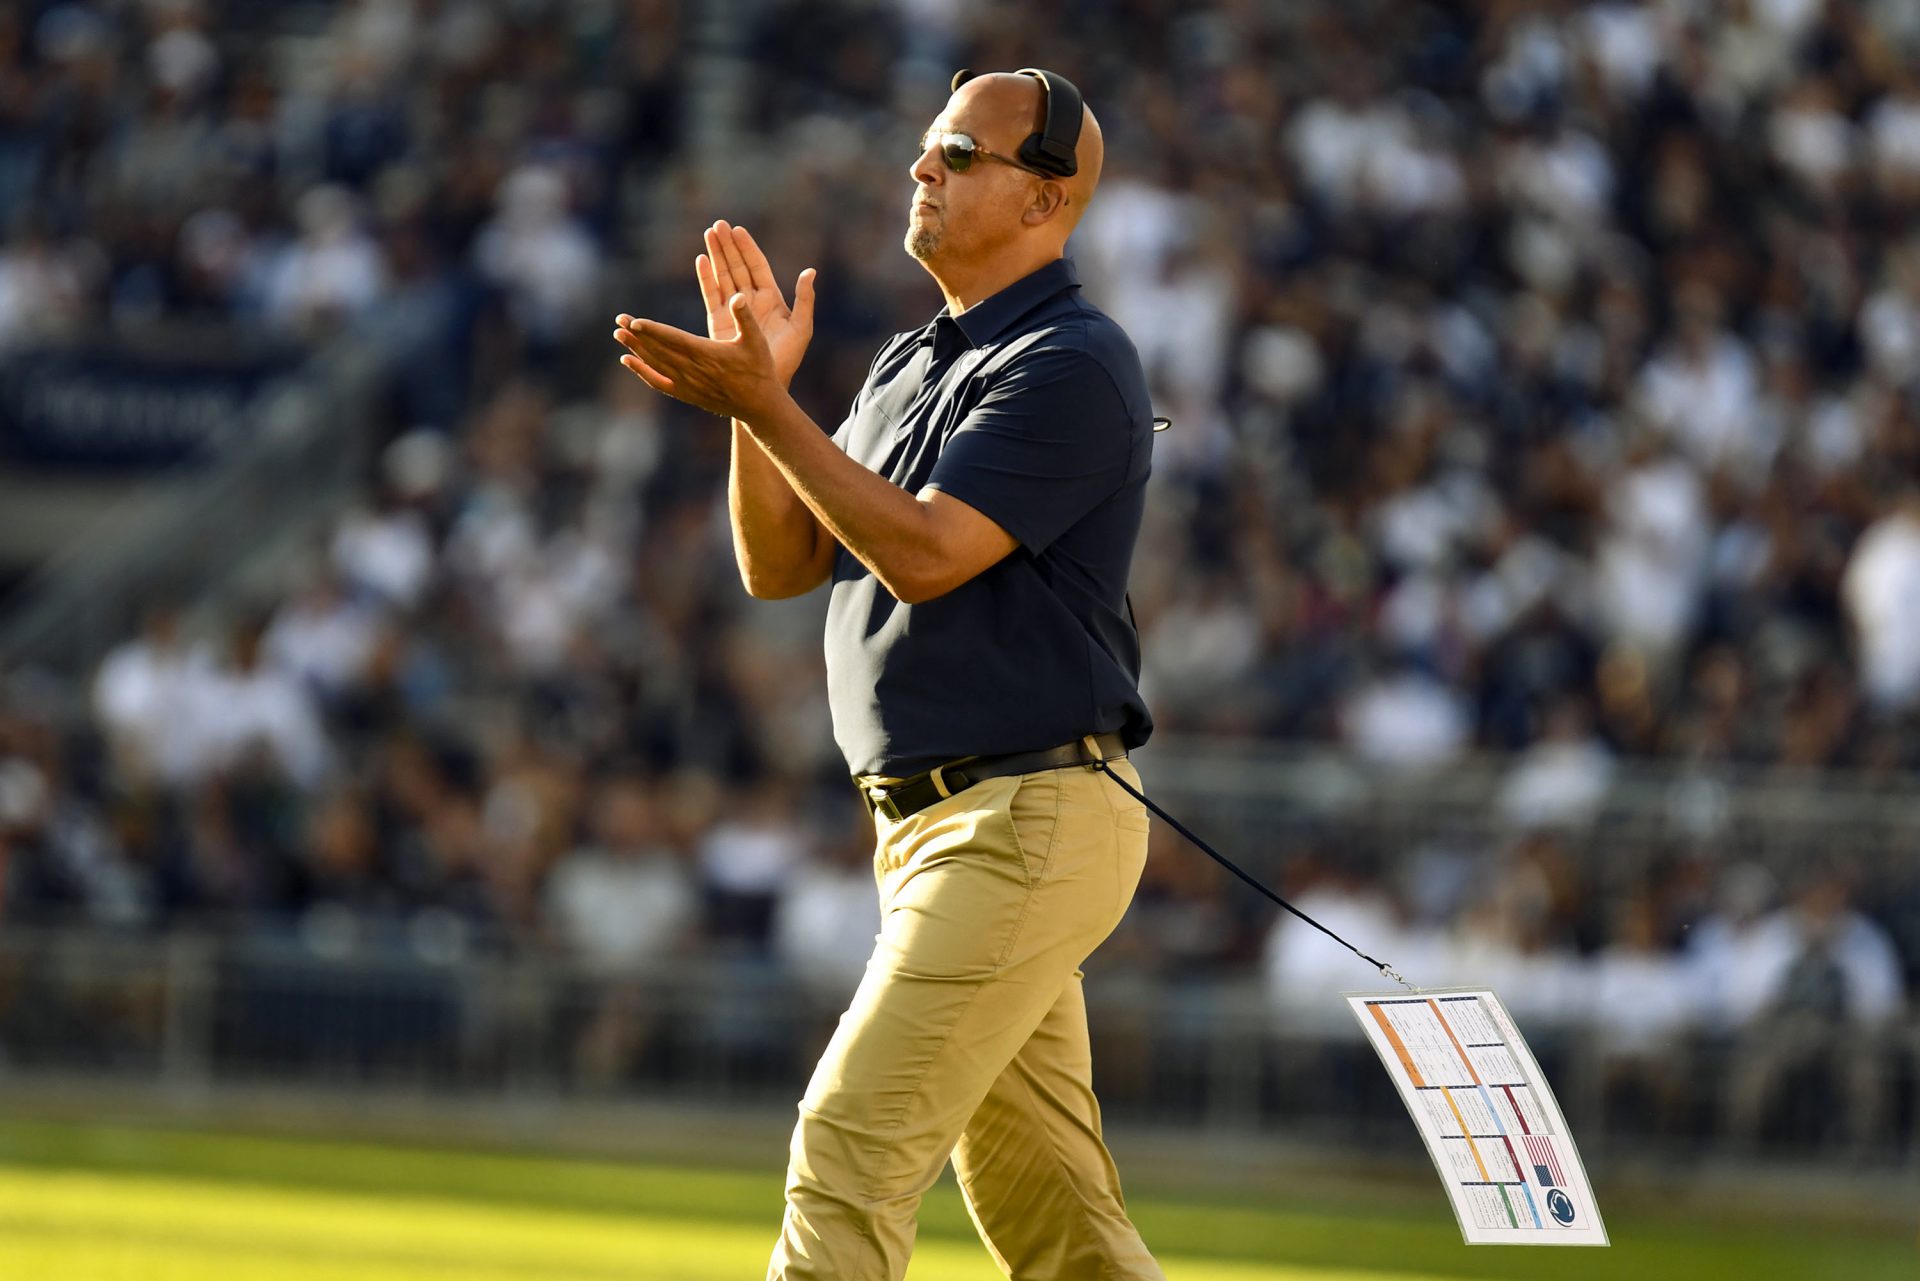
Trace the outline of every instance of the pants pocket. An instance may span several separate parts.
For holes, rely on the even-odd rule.
[[[1030,891],[1043,882],[1057,843],[1061,823],[1062,771],[1045,771],[1021,776],[1008,805],[1007,816],[1011,825],[1013,848],[1020,859],[1026,886]]]

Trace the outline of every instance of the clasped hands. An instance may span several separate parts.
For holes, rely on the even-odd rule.
[[[694,263],[707,317],[708,337],[704,339],[672,326],[626,314],[618,315],[614,337],[626,350],[620,363],[655,390],[715,414],[752,422],[775,410],[787,397],[786,390],[812,337],[815,271],[810,267],[798,277],[792,309],[775,281],[766,256],[746,230],[719,220],[705,231],[706,250]]]

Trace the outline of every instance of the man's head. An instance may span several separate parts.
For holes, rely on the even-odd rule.
[[[1018,156],[1023,140],[1044,128],[1047,92],[1039,79],[1024,73],[982,74],[959,85],[929,129],[910,172],[917,185],[905,244],[908,252],[942,280],[970,274],[981,265],[1012,259],[1040,264],[1059,256],[1097,187],[1103,159],[1101,128],[1089,109],[1084,109],[1076,153],[1079,168],[1072,177],[1059,177],[1030,168]],[[964,172],[954,172],[943,155],[940,135],[962,134],[975,144],[975,156]]]

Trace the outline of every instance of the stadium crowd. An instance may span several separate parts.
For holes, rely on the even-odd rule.
[[[96,673],[84,730],[61,725],[30,673],[15,674],[0,725],[0,920],[80,915],[125,930],[183,921],[568,950],[609,973],[723,943],[788,958],[829,1000],[859,973],[872,905],[860,824],[826,726],[816,601],[746,602],[725,539],[725,432],[648,392],[616,366],[608,318],[626,308],[699,324],[690,261],[711,218],[751,225],[785,278],[816,265],[821,311],[798,395],[830,427],[884,336],[925,322],[939,297],[901,251],[912,148],[955,66],[1049,65],[1074,77],[1102,116],[1109,169],[1073,249],[1089,294],[1129,329],[1167,416],[1133,588],[1160,733],[1322,742],[1384,769],[1439,769],[1473,751],[1512,754],[1504,838],[1469,861],[1453,918],[1410,911],[1403,878],[1343,857],[1337,837],[1282,860],[1303,905],[1428,950],[1433,970],[1511,975],[1518,1009],[1580,1008],[1609,1023],[1629,1058],[1690,1027],[1884,1027],[1920,976],[1920,883],[1902,869],[1825,867],[1779,883],[1736,859],[1608,896],[1551,833],[1583,821],[1623,758],[1895,775],[1920,766],[1920,9],[1902,0],[1489,0],[1485,3],[1082,0],[1058,9],[996,0],[749,3],[733,56],[692,4],[364,0],[330,6],[210,0],[12,5],[0,20],[0,346],[187,317],[319,342],[362,339],[392,354],[389,441],[365,492],[285,594],[238,623],[160,604]],[[1267,973],[1278,1003],[1365,978],[1164,845],[1110,963],[1170,977]]]

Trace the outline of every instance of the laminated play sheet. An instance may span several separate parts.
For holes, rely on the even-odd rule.
[[[1468,1244],[1608,1245],[1608,1238],[1581,1160],[1553,1094],[1512,1019],[1490,989],[1452,988],[1348,995],[1349,1004],[1394,1081],[1434,1161]]]

